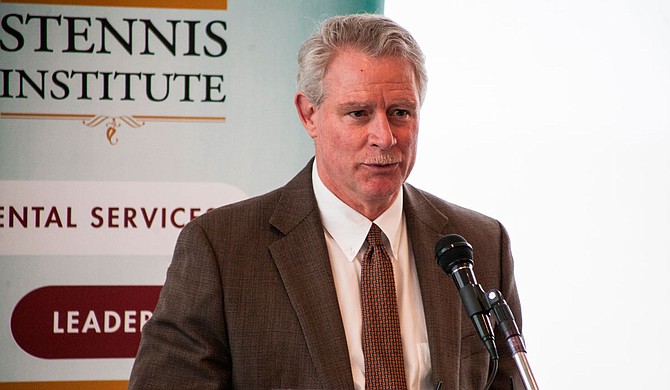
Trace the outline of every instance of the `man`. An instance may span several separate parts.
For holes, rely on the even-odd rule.
[[[358,389],[371,388],[446,389],[482,389],[487,381],[489,356],[463,309],[453,281],[435,264],[434,245],[443,234],[459,233],[475,247],[477,274],[483,287],[501,289],[520,324],[520,312],[507,233],[497,221],[443,201],[404,183],[415,161],[420,109],[427,86],[422,51],[408,32],[384,16],[356,15],[327,19],[320,31],[303,44],[299,57],[298,86],[295,103],[300,119],[315,143],[315,158],[287,185],[265,195],[211,211],[185,227],[181,233],[154,317],[146,324],[130,382],[130,389],[198,388],[251,389]],[[513,381],[521,389],[511,358],[503,356],[494,388],[509,389]],[[378,270],[388,276],[383,282],[370,276]]]

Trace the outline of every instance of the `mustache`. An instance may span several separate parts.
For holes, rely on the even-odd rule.
[[[401,156],[386,152],[382,152],[381,154],[366,159],[365,163],[368,165],[384,165],[397,164],[401,162],[402,160]]]

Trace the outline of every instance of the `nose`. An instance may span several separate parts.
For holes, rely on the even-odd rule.
[[[388,150],[394,146],[397,142],[387,116],[384,114],[382,115],[376,115],[373,121],[370,122],[368,133],[368,140],[371,145],[378,147],[382,150]]]

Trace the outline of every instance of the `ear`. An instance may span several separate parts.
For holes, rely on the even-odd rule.
[[[317,132],[316,126],[314,122],[314,116],[316,113],[316,107],[302,92],[298,92],[295,97],[294,101],[300,120],[310,136],[313,140],[316,136]]]

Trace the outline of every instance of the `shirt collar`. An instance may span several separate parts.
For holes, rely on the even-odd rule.
[[[400,237],[402,218],[403,192],[401,188],[395,200],[387,210],[374,221],[371,221],[343,202],[330,191],[321,180],[318,174],[316,159],[313,164],[312,175],[313,188],[319,209],[322,222],[325,229],[333,238],[349,261],[353,261],[363,245],[373,222],[378,225],[386,237],[385,242],[388,251],[390,246],[390,258],[396,259],[400,242]]]

